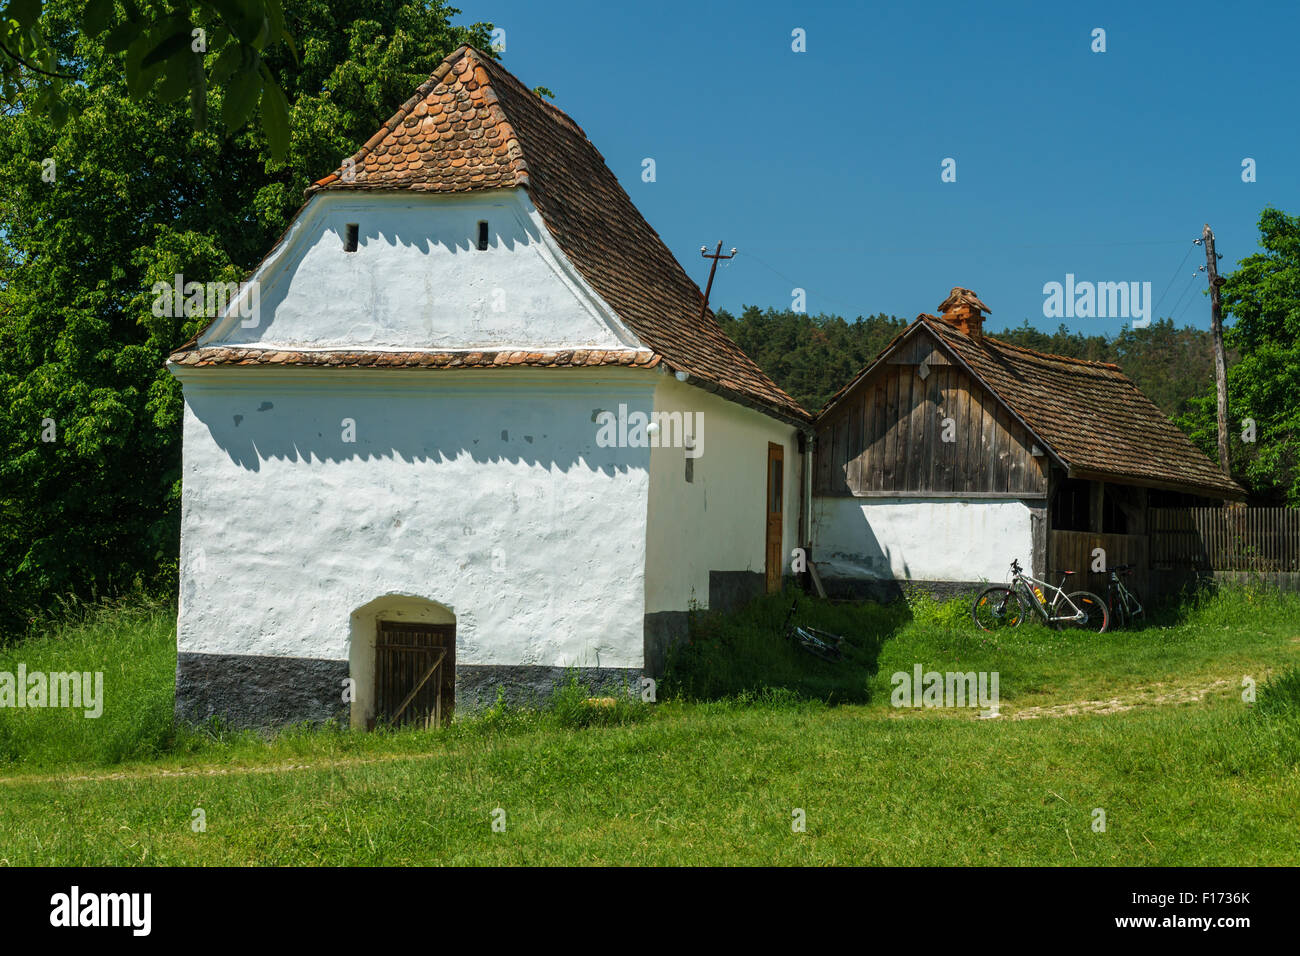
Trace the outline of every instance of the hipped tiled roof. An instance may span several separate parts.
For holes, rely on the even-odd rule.
[[[1106,480],[1176,486],[1190,493],[1219,498],[1243,498],[1244,490],[1217,467],[1116,365],[1046,354],[1015,346],[987,336],[970,336],[935,316],[922,315],[883,350],[877,362],[921,325],[930,332],[1036,435],[1069,471]],[[824,415],[876,365],[875,361],[829,401],[820,414]]]
[[[642,216],[585,134],[566,114],[531,91],[486,54],[465,45],[449,56],[403,106],[352,158],[352,174],[345,179],[343,166],[307,190],[402,190],[450,193],[499,188],[526,188],[550,233],[586,280],[640,340],[672,369],[697,378],[702,386],[800,422],[811,417],[772,380],[722,331],[711,313],[700,316],[703,295]]]

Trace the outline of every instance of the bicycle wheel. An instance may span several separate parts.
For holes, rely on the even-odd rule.
[[[786,636],[796,643],[799,648],[812,655],[830,662],[838,662],[843,660],[844,655],[838,646],[822,640],[808,628],[798,626],[790,628]]]
[[[828,646],[819,641],[812,641],[801,638],[798,642],[801,648],[812,655],[829,662],[839,662],[843,660],[843,653],[836,648]]]
[[[1016,628],[1023,621],[1025,614],[1019,595],[1007,586],[991,586],[982,591],[976,598],[972,608],[972,616],[974,621],[982,630],[991,631],[1006,627]]]
[[[1083,629],[1097,633],[1103,633],[1109,629],[1110,617],[1105,604],[1101,598],[1091,592],[1079,591],[1068,594],[1067,598],[1084,614],[1083,620],[1076,620],[1060,622],[1063,627]]]
[[[1108,609],[1110,617],[1109,629],[1114,630],[1125,627],[1126,617],[1125,601],[1122,596],[1117,593],[1112,589],[1108,593]]]

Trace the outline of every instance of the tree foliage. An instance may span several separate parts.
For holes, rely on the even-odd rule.
[[[810,411],[815,411],[883,350],[908,324],[906,320],[882,314],[847,321],[841,317],[760,309],[750,306],[738,317],[719,311],[718,318],[726,331],[773,379]],[[1163,411],[1171,416],[1185,412],[1213,378],[1210,333],[1189,327],[1176,329],[1170,319],[1162,319],[1141,330],[1127,329],[1116,335],[1086,335],[1068,330],[1063,324],[1052,334],[1032,328],[1026,321],[1021,327],[989,333],[1002,341],[1047,353],[1118,364]]]
[[[236,281],[245,277],[282,232],[302,200],[302,190],[354,152],[451,50],[464,41],[487,48],[488,26],[452,27],[448,5],[394,0],[300,0],[285,10],[285,27],[298,41],[296,58],[286,49],[266,49],[265,63],[287,103],[288,140],[279,160],[264,128],[248,124],[232,135],[194,127],[188,102],[160,105],[133,97],[118,54],[103,34],[81,31],[82,5],[68,0],[46,0],[42,28],[60,63],[77,63],[84,82],[63,89],[70,115],[60,125],[45,111],[21,107],[0,117],[0,150],[11,159],[0,167],[0,629],[19,627],[25,610],[45,605],[54,593],[111,593],[174,563],[178,547],[181,403],[179,386],[163,368],[167,354],[209,320],[205,317],[156,318],[150,289],[158,281]],[[230,92],[210,85],[205,92],[207,111],[219,116]]]
[[[1229,421],[1229,454],[1233,475],[1248,485],[1257,499],[1300,506],[1300,217],[1289,216],[1277,209],[1265,208],[1259,218],[1260,251],[1240,261],[1237,270],[1226,276],[1220,293],[1225,316],[1225,343],[1240,355],[1227,370]],[[1216,400],[1212,384],[1192,405],[1182,423],[1206,452],[1217,459]]]
[[[164,104],[187,97],[192,127],[200,132],[207,127],[209,86],[223,90],[222,118],[228,132],[243,128],[259,105],[263,129],[275,158],[282,159],[288,146],[288,103],[268,58],[278,48],[297,58],[296,46],[287,26],[280,0],[194,0],[191,4],[150,0],[86,0],[77,24],[88,37],[101,37],[105,52],[122,54],[119,68],[134,101]],[[79,61],[60,46],[58,33],[59,5],[35,0],[8,0],[0,20],[0,94],[8,104],[21,100],[26,111],[47,114],[56,125],[62,125],[73,105],[68,96],[70,83],[92,82]],[[42,20],[42,6],[56,11]]]

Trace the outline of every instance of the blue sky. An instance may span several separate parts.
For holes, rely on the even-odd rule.
[[[741,255],[718,271],[712,301],[716,308],[790,307],[794,287],[806,289],[807,311],[846,314],[932,312],[954,284],[973,288],[992,309],[991,330],[1023,322],[1052,330],[1063,320],[1044,317],[1044,282],[1150,282],[1157,315],[1208,328],[1202,249],[1191,245],[1207,221],[1214,227],[1224,272],[1256,249],[1258,213],[1266,204],[1300,214],[1300,86],[1293,48],[1300,31],[1300,3],[1278,0],[1246,4],[1186,2],[982,3],[939,1],[920,4],[610,2],[459,0],[459,22],[490,21],[505,30],[504,64],[527,85],[553,89],[556,102],[582,126],[653,227],[701,286],[708,276],[700,245],[738,247]],[[1124,318],[1072,318],[1065,324],[1084,333],[1116,332]],[[1242,182],[1242,160],[1255,159],[1257,182]],[[956,160],[956,182],[941,182],[941,163]],[[1094,28],[1105,29],[1106,52],[1092,52]],[[642,181],[642,161],[654,158],[656,182]],[[807,52],[792,51],[794,29],[805,30]]]

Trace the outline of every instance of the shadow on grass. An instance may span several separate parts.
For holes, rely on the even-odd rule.
[[[913,618],[907,601],[847,603],[820,600],[789,589],[781,593],[764,596],[731,613],[695,609],[691,611],[689,637],[670,651],[663,685],[666,696],[695,700],[762,696],[772,691],[829,704],[870,702],[871,688],[883,644]],[[798,600],[794,622],[844,636],[844,660],[830,663],[812,655],[784,636],[784,623],[793,601]]]
[[[1140,631],[1146,628],[1165,628],[1182,626],[1193,622],[1237,627],[1261,614],[1290,611],[1300,617],[1300,593],[1283,589],[1267,575],[1261,574],[1244,575],[1238,580],[1217,581],[1212,574],[1203,574],[1176,587],[1169,587],[1149,601],[1143,618],[1125,625],[1124,630]]]

